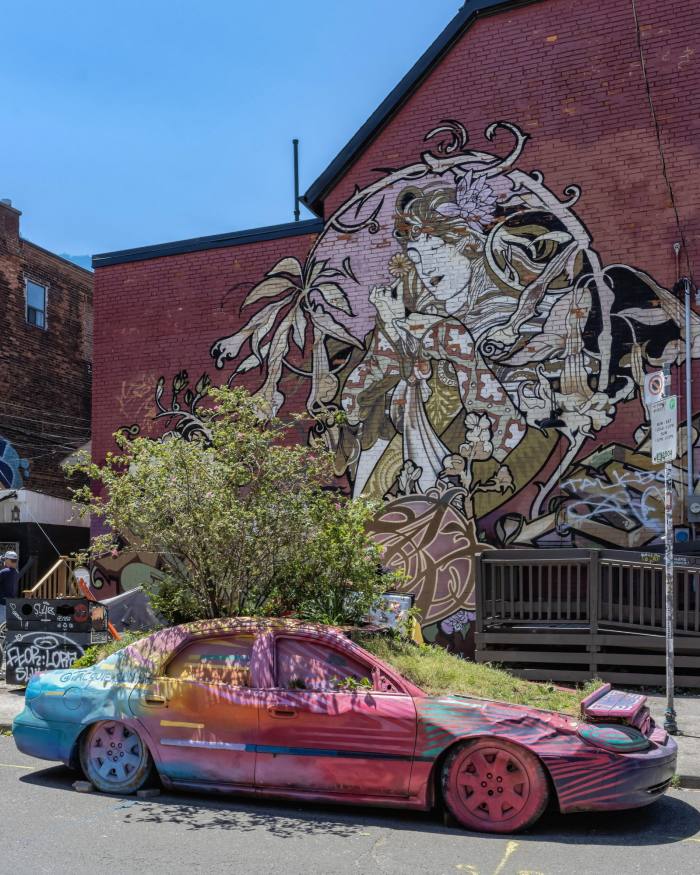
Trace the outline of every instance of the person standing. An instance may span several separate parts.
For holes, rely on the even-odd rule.
[[[3,567],[0,571],[0,623],[5,623],[5,601],[9,598],[18,598],[19,578],[19,574],[17,569],[18,557],[15,551],[10,550],[6,552],[3,558]]]

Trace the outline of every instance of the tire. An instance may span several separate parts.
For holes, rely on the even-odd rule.
[[[458,746],[448,754],[442,769],[442,790],[444,802],[450,813],[464,828],[475,831],[498,833],[514,833],[525,829],[537,821],[547,806],[549,798],[549,786],[543,766],[536,756],[520,746],[499,738],[482,738]]]
[[[102,721],[91,726],[82,739],[80,750],[80,763],[86,777],[99,791],[120,794],[133,794],[147,784],[154,774],[154,767],[150,752],[138,733],[120,721]]]

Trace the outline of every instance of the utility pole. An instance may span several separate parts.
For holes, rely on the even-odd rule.
[[[677,456],[678,448],[677,419],[677,397],[671,394],[671,374],[669,365],[665,365],[663,372],[648,373],[645,378],[644,397],[648,406],[651,429],[651,446],[652,464],[664,464],[664,521],[665,563],[664,570],[667,704],[665,714],[664,727],[668,733],[674,735],[678,733],[674,703],[674,642],[675,620],[673,503],[673,463]]]

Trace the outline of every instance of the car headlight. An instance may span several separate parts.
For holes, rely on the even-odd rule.
[[[636,728],[621,724],[581,724],[576,732],[582,739],[590,744],[608,751],[620,753],[628,753],[648,749],[651,745],[648,739]]]

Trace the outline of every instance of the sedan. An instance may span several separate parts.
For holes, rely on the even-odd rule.
[[[527,707],[458,695],[431,696],[345,636],[340,630],[299,621],[238,619],[196,622],[159,631],[128,646],[91,668],[44,672],[33,677],[27,687],[24,710],[13,722],[15,745],[25,754],[74,766],[100,791],[128,795],[159,779],[164,787],[427,810],[440,803],[463,828],[507,834],[532,826],[551,802],[563,813],[623,809],[649,805],[663,794],[674,776],[677,750],[674,740],[652,722],[644,696],[614,691],[606,684],[582,702],[580,718]]]

